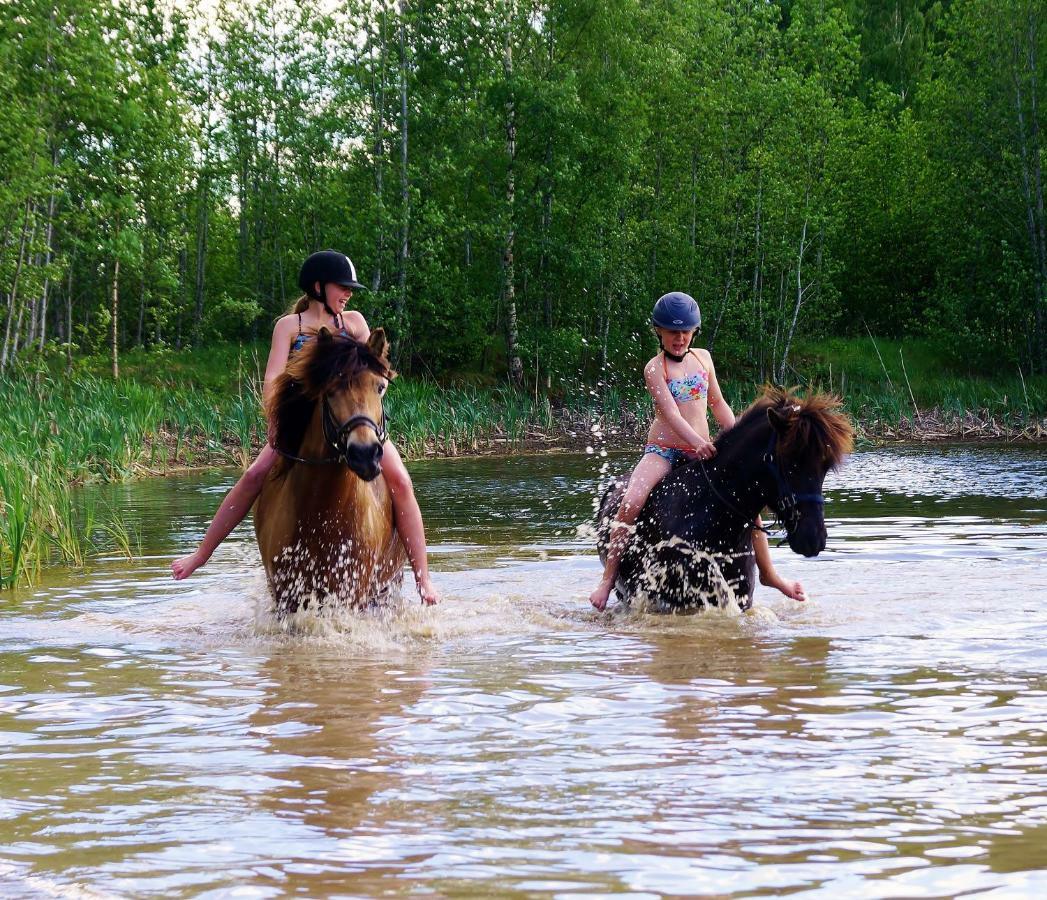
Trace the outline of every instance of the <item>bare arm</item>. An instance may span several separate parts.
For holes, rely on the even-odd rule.
[[[263,403],[268,404],[275,379],[284,371],[290,354],[290,349],[296,329],[296,323],[292,317],[288,316],[279,320],[274,328],[271,347],[266,366],[262,388]]]
[[[370,330],[364,316],[358,311],[352,310],[343,314],[343,323],[351,336],[358,341],[365,342],[370,338]]]
[[[709,377],[708,402],[709,409],[719,426],[721,431],[731,428],[735,422],[735,415],[723,397],[722,392],[719,386],[711,356],[707,351],[701,350],[700,359],[707,369]]]
[[[644,370],[645,381],[655,403],[658,413],[683,441],[703,456],[710,455],[714,450],[710,441],[700,436],[681,414],[663,378],[660,367],[652,360]]]

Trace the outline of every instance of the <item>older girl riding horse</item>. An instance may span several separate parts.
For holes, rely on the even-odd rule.
[[[262,488],[255,511],[256,537],[279,614],[332,600],[355,607],[374,602],[401,579],[406,552],[395,531],[390,493],[380,475],[385,425],[382,397],[393,374],[386,359],[387,343],[383,329],[374,330],[366,344],[321,327],[316,340],[304,346],[277,381],[270,405],[275,450],[281,455]]]
[[[755,579],[751,532],[756,516],[767,506],[774,508],[785,526],[790,549],[805,556],[815,556],[824,549],[826,538],[823,510],[822,483],[828,470],[837,466],[852,448],[853,431],[836,398],[820,394],[804,399],[777,388],[769,388],[731,427],[716,438],[717,455],[710,461],[695,460],[681,465],[664,478],[652,492],[637,521],[636,530],[622,560],[615,588],[624,601],[643,595],[656,608],[675,610],[722,604],[733,596],[743,609],[750,607]],[[625,485],[620,481],[610,486],[602,498],[598,521],[598,550],[605,557],[611,524]]]

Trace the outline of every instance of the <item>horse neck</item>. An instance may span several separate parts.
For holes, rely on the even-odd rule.
[[[728,430],[717,442],[717,454],[711,461],[704,464],[711,483],[717,493],[748,518],[753,518],[770,502],[771,494],[767,482],[764,455],[767,451],[772,431],[771,426],[765,416],[760,415]]]
[[[318,399],[314,405],[313,413],[303,435],[298,455],[308,459],[320,459],[329,456],[331,452],[331,448],[327,442],[323,430],[323,401]]]

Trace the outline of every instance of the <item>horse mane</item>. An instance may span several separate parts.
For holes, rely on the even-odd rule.
[[[761,395],[741,415],[735,427],[725,433],[734,433],[738,427],[767,416],[770,411],[789,424],[779,437],[778,452],[783,459],[796,458],[815,452],[821,453],[822,462],[834,470],[853,449],[853,427],[847,415],[842,412],[842,400],[839,396],[817,392],[805,397],[800,396],[795,388],[787,388],[765,385]]]
[[[275,447],[287,452],[296,452],[303,439],[314,412],[317,401],[344,380],[351,382],[367,369],[389,380],[396,376],[384,355],[376,356],[366,344],[346,335],[332,334],[324,328],[314,340],[308,342],[290,359],[284,372],[277,377],[266,410]]]

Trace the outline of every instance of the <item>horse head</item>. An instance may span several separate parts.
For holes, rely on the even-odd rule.
[[[826,542],[822,485],[828,471],[837,467],[853,446],[853,430],[849,420],[840,410],[840,398],[817,393],[803,399],[790,391],[769,387],[755,408],[764,407],[772,430],[763,458],[767,473],[770,502],[786,528],[788,544],[793,551],[804,556],[815,556],[824,549]]]
[[[381,473],[381,461],[386,433],[383,397],[389,382],[395,375],[387,360],[388,343],[383,328],[376,329],[365,344],[345,335],[336,335],[324,326],[319,331],[315,340],[306,345],[291,361],[276,383],[271,409],[275,433],[274,446],[289,459],[304,462],[332,462],[341,460],[362,480],[371,481]],[[317,403],[321,404],[320,421],[325,449],[323,458],[307,459],[292,454],[302,447],[310,425],[315,420]]]

